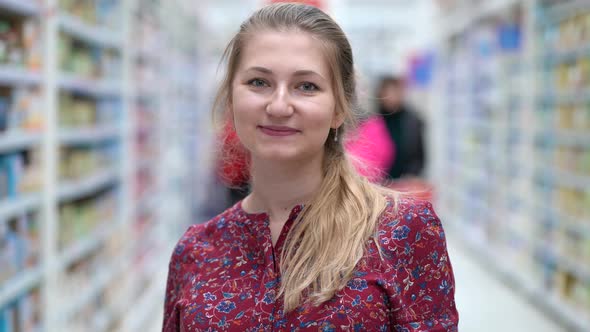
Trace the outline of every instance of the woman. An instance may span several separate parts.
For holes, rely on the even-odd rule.
[[[315,7],[298,4],[275,4],[260,9],[244,22],[226,50],[227,72],[217,98],[217,108],[232,120],[241,143],[249,153],[251,192],[246,198],[205,224],[191,226],[177,244],[170,262],[165,307],[163,331],[301,331],[305,330],[408,331],[456,331],[458,318],[454,302],[454,281],[441,224],[429,203],[400,198],[394,193],[378,187],[356,173],[344,153],[341,135],[354,124],[355,83],[351,48],[341,29],[331,18]]]

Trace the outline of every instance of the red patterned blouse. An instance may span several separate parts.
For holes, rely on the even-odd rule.
[[[454,300],[454,278],[446,247],[446,241],[441,223],[428,202],[403,199],[395,210],[391,201],[381,217],[378,228],[378,240],[382,247],[384,259],[380,256],[374,241],[368,241],[365,255],[358,264],[352,279],[330,300],[317,307],[306,305],[287,313],[282,310],[282,299],[274,300],[279,288],[280,277],[278,260],[287,234],[302,207],[297,205],[292,211],[275,246],[272,245],[268,216],[264,214],[250,214],[241,209],[241,201],[207,223],[191,226],[179,241],[171,257],[166,293],[163,332],[186,331],[426,331],[457,331],[458,315]]]

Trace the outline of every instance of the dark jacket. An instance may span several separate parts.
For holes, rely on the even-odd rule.
[[[395,158],[394,163],[388,172],[390,178],[397,179],[406,176],[421,176],[425,165],[424,124],[416,112],[406,105],[402,105],[400,110],[394,113],[389,113],[382,109],[380,111],[385,121],[389,133],[396,147]]]

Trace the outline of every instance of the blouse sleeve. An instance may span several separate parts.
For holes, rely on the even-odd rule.
[[[180,331],[180,311],[182,284],[183,268],[183,261],[186,257],[185,250],[191,237],[192,225],[179,241],[175,247],[169,263],[167,283],[165,296],[163,324],[162,331],[165,332],[176,332]]]
[[[455,286],[452,268],[447,251],[444,232],[440,221],[429,202],[421,201],[412,201],[408,203],[401,203],[397,212],[391,214],[381,227],[380,234],[380,241],[383,249],[384,263],[381,282],[387,293],[389,301],[391,325],[394,331],[402,331],[413,332],[418,331],[441,332],[457,331],[458,317],[454,299]]]

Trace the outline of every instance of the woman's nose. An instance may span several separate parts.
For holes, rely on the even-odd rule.
[[[289,116],[294,112],[293,106],[291,102],[291,97],[287,87],[278,87],[273,93],[267,105],[266,110],[267,114],[278,117],[284,117]]]

